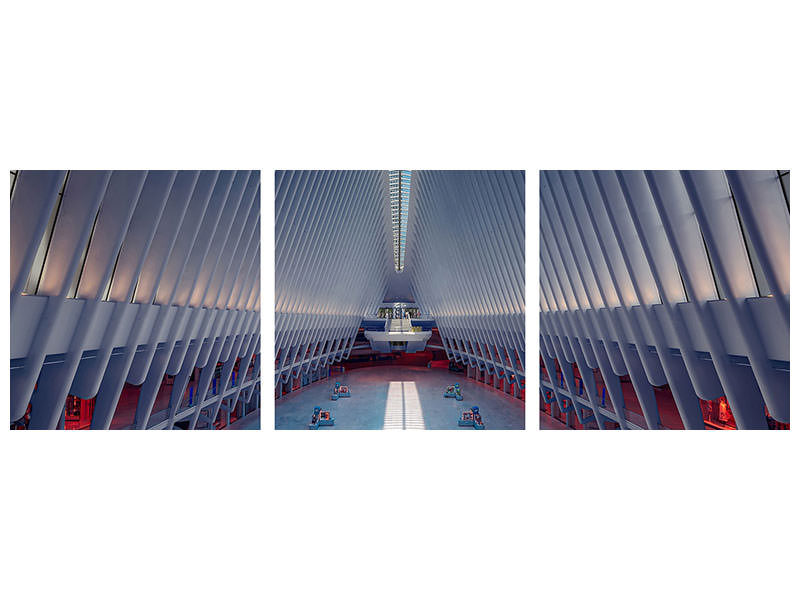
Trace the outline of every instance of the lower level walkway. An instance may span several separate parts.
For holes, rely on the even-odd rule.
[[[336,425],[319,429],[459,429],[457,422],[461,412],[478,405],[487,429],[525,429],[525,406],[523,402],[483,384],[466,378],[463,373],[456,373],[441,369],[429,369],[424,367],[390,366],[355,369],[342,374],[335,373],[328,378],[295,391],[276,401],[275,419],[276,429],[306,429],[316,405],[331,411]],[[336,381],[351,387],[351,397],[332,402],[330,396]],[[462,390],[463,401],[443,397],[446,386],[459,382]]]
[[[225,430],[260,430],[260,409],[258,409],[240,418],[226,428]]]
[[[542,411],[541,410],[539,414],[540,422],[540,430],[564,430],[569,429],[565,424]]]

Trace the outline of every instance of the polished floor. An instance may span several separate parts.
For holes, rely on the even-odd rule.
[[[306,429],[315,405],[332,411],[335,422],[334,426],[319,429],[468,429],[458,427],[457,422],[461,412],[477,404],[487,429],[525,429],[525,406],[523,402],[481,383],[466,378],[463,373],[455,373],[442,369],[430,369],[423,367],[391,366],[355,369],[345,373],[333,373],[331,377],[295,391],[276,401],[275,420],[276,429]],[[335,380],[351,387],[351,397],[332,402],[330,397]],[[443,397],[446,386],[459,382],[464,397],[463,401]]]

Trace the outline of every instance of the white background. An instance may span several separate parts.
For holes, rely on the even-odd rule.
[[[160,2],[117,6],[109,2],[17,2],[3,8],[3,168],[147,168],[261,169],[263,210],[262,349],[268,365],[273,336],[273,170],[314,168],[527,169],[528,366],[535,378],[538,298],[538,168],[790,168],[797,163],[797,16],[790,2],[428,2]],[[234,433],[0,432],[2,471],[0,588],[8,598],[673,598],[797,598],[798,432],[592,434],[537,431],[536,379],[530,380],[528,431],[466,435],[449,432],[342,432],[323,436],[300,432],[273,432],[269,370],[264,372],[264,431]],[[3,294],[3,330],[8,337],[8,307]],[[8,396],[8,370],[2,369],[2,395]],[[6,248],[0,266],[8,281]],[[8,240],[7,210],[0,233]],[[9,403],[0,400],[4,424]],[[1,363],[9,365],[5,340]]]

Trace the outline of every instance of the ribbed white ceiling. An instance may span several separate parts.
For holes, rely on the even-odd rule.
[[[204,397],[218,361],[231,367],[238,356],[249,362],[260,341],[260,171],[21,171],[12,173],[11,210],[11,420],[22,419],[30,402],[32,428],[54,428],[63,417],[66,394],[96,399],[92,428],[108,428],[125,382],[141,386],[134,428],[174,426],[181,397],[195,367],[202,368],[206,383],[200,399],[189,412],[193,428],[203,416],[202,409],[217,415],[223,396]],[[176,375],[169,414],[152,415],[153,403],[165,374]]]
[[[276,176],[276,291],[276,376],[283,380],[347,356],[362,318],[367,310],[382,301],[390,273],[394,272],[387,172],[383,171],[277,171]]]
[[[416,301],[435,319],[448,353],[465,363],[501,376],[519,379],[524,376],[525,355],[524,336],[524,195],[525,177],[523,171],[413,171],[406,257],[406,266]]]
[[[542,171],[540,181],[540,274],[541,350],[549,372],[556,357],[561,365],[576,363],[585,381],[593,380],[589,369],[601,369],[615,410],[605,411],[599,407],[591,385],[581,394],[571,388],[567,394],[574,403],[590,410],[599,424],[610,418],[627,427],[617,375],[630,375],[649,428],[657,428],[660,424],[652,387],[669,384],[685,428],[704,428],[698,399],[711,400],[726,395],[739,428],[766,428],[764,403],[775,420],[789,422],[789,218],[788,173],[774,171]]]

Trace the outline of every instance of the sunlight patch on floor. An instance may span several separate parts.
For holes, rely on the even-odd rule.
[[[402,382],[394,381],[389,383],[387,394],[383,429],[426,429],[419,396],[415,382],[406,381]]]
[[[405,416],[404,429],[425,429],[425,424],[422,412],[421,403],[415,382],[403,382],[403,389]]]
[[[403,429],[403,405],[402,382],[390,382],[387,394],[383,429]]]

